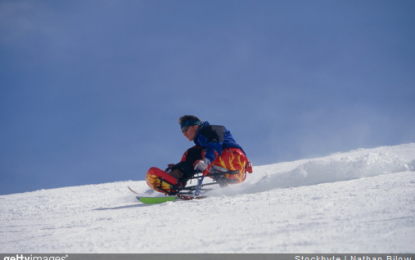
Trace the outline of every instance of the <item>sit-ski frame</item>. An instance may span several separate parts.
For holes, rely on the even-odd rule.
[[[160,181],[160,184],[158,188],[159,190],[163,191],[169,195],[184,194],[188,194],[196,196],[199,196],[201,191],[204,186],[217,185],[221,185],[221,183],[220,183],[215,180],[215,182],[203,184],[203,181],[205,176],[204,175],[200,175],[200,171],[195,174],[198,176],[194,176],[184,181],[186,182],[189,180],[193,179],[197,179],[197,184],[193,186],[187,187],[183,187],[181,188],[179,187],[180,183],[178,184],[173,185],[170,183],[164,180],[164,178],[158,177]],[[223,176],[226,174],[237,174],[240,172],[238,171],[232,171],[228,172],[220,173],[215,173],[207,175],[207,176],[212,177],[219,176]],[[163,182],[168,183],[166,184],[170,185],[170,190],[167,190],[162,188],[162,184]],[[186,193],[180,192],[182,191],[187,191]]]

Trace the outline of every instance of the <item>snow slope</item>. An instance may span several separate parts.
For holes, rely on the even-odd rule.
[[[149,191],[144,181],[131,181],[63,188],[0,196],[0,253],[119,253],[309,253],[415,253],[415,143],[396,146],[357,150],[346,153],[334,154],[326,157],[254,167],[254,171],[244,183],[212,192],[209,198],[202,200],[171,202],[155,205],[140,204],[126,187],[131,186],[142,194]]]

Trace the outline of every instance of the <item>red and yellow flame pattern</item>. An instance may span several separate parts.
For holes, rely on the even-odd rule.
[[[239,174],[227,174],[223,176],[231,181],[230,184],[234,184],[243,182],[246,178],[246,165],[248,161],[245,155],[240,149],[234,148],[225,148],[222,152],[221,156],[216,159],[213,164],[232,171],[239,171]]]
[[[174,185],[178,182],[175,178],[159,168],[153,167],[148,170],[146,177],[146,182],[150,188],[151,188],[159,192],[166,193],[171,191],[171,185]]]

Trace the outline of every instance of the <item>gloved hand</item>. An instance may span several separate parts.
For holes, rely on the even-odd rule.
[[[199,170],[201,172],[205,171],[208,167],[210,163],[210,160],[206,158],[204,158],[204,159],[196,161],[194,165],[194,169],[197,170]]]
[[[170,172],[173,166],[175,166],[175,164],[168,164],[168,168],[165,169],[165,172]]]

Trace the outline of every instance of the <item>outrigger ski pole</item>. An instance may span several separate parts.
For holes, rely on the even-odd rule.
[[[204,178],[204,175],[201,175],[203,176],[199,177],[198,182],[196,186],[194,194],[195,196],[199,196],[200,194],[201,189]]]

